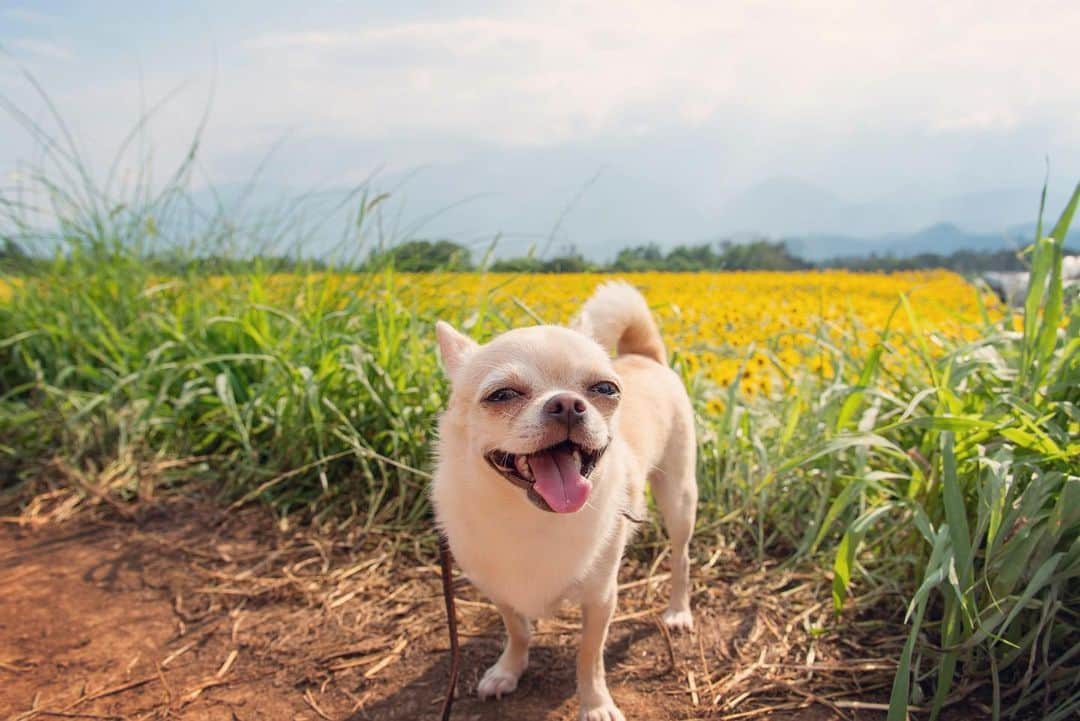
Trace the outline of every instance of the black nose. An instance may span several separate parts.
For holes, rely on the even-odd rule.
[[[558,419],[567,424],[578,422],[583,419],[587,409],[585,400],[573,393],[559,393],[547,400],[543,407],[544,414],[551,419]]]

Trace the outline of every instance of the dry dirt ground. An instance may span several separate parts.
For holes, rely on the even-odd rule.
[[[227,512],[211,505],[185,501],[39,524],[11,517],[0,524],[0,719],[45,719],[370,720],[437,719],[448,673],[448,644],[439,576],[431,554],[407,535],[367,534],[350,527],[335,529],[288,528],[260,507]],[[657,618],[667,594],[665,564],[625,563],[619,606],[606,653],[611,691],[629,719],[880,719],[885,715],[872,707],[886,699],[900,629],[861,618],[856,612],[834,619],[826,580],[773,569],[748,569],[720,552],[696,568],[694,600],[698,627],[694,635],[666,635]],[[573,663],[577,627],[574,609],[539,623],[529,667],[517,692],[501,701],[480,702],[472,693],[477,679],[501,648],[501,627],[492,608],[459,578],[457,596],[462,635],[462,673],[453,719],[576,720]]]

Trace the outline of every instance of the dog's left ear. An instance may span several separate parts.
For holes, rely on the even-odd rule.
[[[443,321],[438,321],[436,325],[436,333],[443,365],[450,380],[454,382],[458,372],[467,356],[478,347],[476,341],[459,332],[449,324]]]

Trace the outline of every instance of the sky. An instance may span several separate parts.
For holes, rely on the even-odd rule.
[[[1051,189],[1062,195],[1080,176],[1080,2],[976,2],[636,2],[288,2],[170,3],[0,0],[0,96],[49,128],[48,115],[24,72],[44,88],[93,167],[106,169],[120,142],[147,109],[155,108],[147,127],[154,168],[162,177],[185,151],[205,114],[197,185],[242,183],[269,157],[262,176],[267,185],[303,189],[372,182],[406,200],[416,218],[442,213],[438,232],[539,234],[561,224],[572,240],[576,212],[581,234],[611,226],[611,239],[666,235],[678,241],[727,232],[840,232],[849,207],[868,209],[854,232],[909,231],[974,198],[1025,192],[1035,201],[1049,163]],[[39,146],[10,115],[0,112],[0,185],[39,156]],[[1008,221],[990,208],[959,220],[989,231]],[[832,203],[836,212],[813,213],[818,202]]]

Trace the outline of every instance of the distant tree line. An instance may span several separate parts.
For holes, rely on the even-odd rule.
[[[1027,269],[1024,259],[1012,250],[960,250],[947,254],[925,253],[904,257],[875,254],[835,258],[819,262],[810,262],[792,253],[784,242],[761,239],[740,243],[725,241],[678,246],[665,250],[655,243],[621,249],[612,261],[603,263],[592,262],[572,247],[545,260],[532,255],[476,261],[468,248],[452,241],[418,239],[374,250],[360,263],[333,266],[340,270],[369,271],[392,269],[402,272],[461,272],[481,270],[518,273],[626,272],[661,271],[688,272],[696,271],[845,269],[857,272],[888,272],[934,268],[943,268],[966,274],[994,271],[1022,271]],[[158,254],[145,259],[162,274],[188,273],[229,274],[259,270],[265,272],[292,272],[298,270],[325,270],[331,266],[324,260],[299,258],[286,255],[261,255],[246,258],[221,255],[192,256],[177,254]],[[32,272],[35,266],[46,261],[25,251],[11,239],[0,241],[0,273]]]
[[[622,249],[611,263],[598,263],[588,260],[577,250],[570,248],[549,259],[527,256],[497,259],[483,266],[492,272],[555,273],[596,272],[677,271],[720,270],[797,270],[813,268],[812,264],[792,254],[783,242],[757,240],[738,244],[727,242],[680,245],[666,251],[653,244]],[[393,268],[408,272],[421,272],[441,270],[464,271],[482,269],[473,260],[467,248],[446,240],[437,241],[415,240],[372,253],[364,264],[365,269]]]
[[[628,272],[652,270],[679,271],[712,270],[774,270],[778,271],[811,269],[813,265],[790,252],[784,242],[760,239],[742,243],[734,243],[727,241],[694,245],[678,245],[665,253],[655,244],[623,249],[616,256],[615,260],[605,269],[618,272]]]
[[[726,241],[678,246],[665,250],[655,243],[621,249],[611,262],[594,263],[572,248],[548,259],[529,256],[496,259],[488,263],[475,263],[468,249],[449,240],[436,241],[414,240],[370,254],[362,268],[368,270],[391,267],[404,272],[458,271],[490,270],[494,272],[541,273],[604,272],[763,270],[784,271],[819,269],[845,269],[857,272],[888,272],[940,268],[967,274],[991,271],[1027,271],[1024,259],[1014,250],[959,250],[948,254],[924,253],[903,257],[873,253],[866,256],[840,257],[818,262],[808,261],[791,252],[784,241],[757,240],[741,243]],[[1075,250],[1067,249],[1066,254],[1078,254]]]
[[[30,270],[34,262],[30,255],[24,251],[20,245],[10,238],[5,238],[0,246],[0,269],[9,272],[17,272]]]
[[[990,251],[960,250],[948,254],[924,253],[902,257],[872,254],[865,256],[857,256],[834,258],[819,264],[822,268],[838,268],[861,272],[886,272],[916,270],[931,268],[942,268],[961,273],[975,273],[991,271],[1006,272],[1018,272],[1028,270],[1028,266],[1015,250],[1003,250]],[[1073,249],[1066,249],[1066,254],[1073,255],[1079,252]]]

